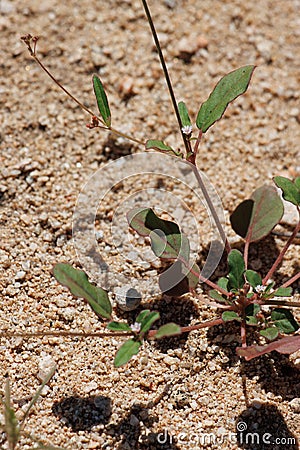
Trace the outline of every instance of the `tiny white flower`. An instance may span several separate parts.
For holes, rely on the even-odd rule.
[[[266,286],[262,285],[258,285],[255,287],[255,291],[258,293],[262,293],[266,290]]]
[[[185,125],[187,126],[182,127],[182,132],[187,135],[191,134],[192,130],[192,125]]]
[[[139,332],[141,328],[141,323],[136,322],[132,325],[130,325],[131,330],[134,332],[139,333]]]

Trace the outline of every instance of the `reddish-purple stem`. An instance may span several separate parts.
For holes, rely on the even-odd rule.
[[[300,229],[300,219],[294,230],[292,234],[289,238],[284,247],[273,264],[269,271],[263,280],[263,285],[266,285],[268,280],[270,279],[279,265],[282,261],[286,252]],[[284,284],[283,287],[287,287]],[[299,207],[298,209],[298,214],[299,212]],[[290,282],[288,285],[291,284]]]

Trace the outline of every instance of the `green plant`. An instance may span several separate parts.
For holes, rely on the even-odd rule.
[[[267,236],[281,219],[283,212],[283,203],[275,188],[271,186],[263,186],[257,189],[250,198],[241,203],[231,215],[231,223],[234,231],[245,240],[243,254],[236,249],[232,249],[197,165],[196,160],[202,137],[216,121],[222,117],[228,105],[247,90],[255,67],[250,65],[239,68],[224,76],[217,84],[206,101],[201,104],[196,118],[197,136],[193,136],[193,126],[185,103],[176,101],[169,75],[146,0],[142,0],[159,56],[176,116],[183,143],[183,149],[175,150],[162,140],[156,139],[149,139],[143,142],[112,127],[112,116],[103,84],[97,75],[93,75],[93,86],[100,114],[96,114],[85,106],[58,82],[36,55],[37,38],[27,35],[22,38],[28,48],[31,55],[39,65],[61,89],[92,117],[88,129],[99,128],[129,139],[144,146],[146,150],[154,150],[172,155],[189,163],[203,194],[227,253],[228,274],[215,282],[202,276],[197,264],[191,262],[189,239],[180,230],[177,224],[160,218],[151,208],[128,211],[128,225],[140,235],[149,237],[154,255],[166,261],[175,261],[181,274],[186,278],[188,290],[194,296],[198,297],[195,288],[200,280],[210,288],[209,295],[213,304],[218,306],[221,311],[214,320],[188,327],[181,327],[172,323],[166,324],[157,329],[151,328],[159,318],[159,314],[148,310],[142,311],[137,317],[134,325],[113,321],[108,323],[107,327],[112,333],[130,337],[118,350],[115,361],[117,367],[125,363],[138,352],[144,339],[157,339],[232,321],[240,323],[242,347],[237,349],[238,354],[248,359],[273,350],[289,354],[300,348],[300,336],[295,334],[299,327],[289,308],[300,306],[299,302],[289,300],[292,294],[291,285],[300,277],[300,273],[276,288],[271,278],[279,266],[300,228],[299,219],[294,231],[267,274],[264,278],[257,272],[248,269],[249,245]],[[111,319],[112,309],[107,291],[90,283],[83,271],[73,268],[67,264],[57,264],[53,271],[55,278],[62,284],[68,287],[75,296],[84,298],[98,315],[105,319]],[[293,182],[282,177],[274,177],[275,184],[282,190],[284,199],[294,204],[299,214],[300,200],[300,183],[298,178]],[[248,327],[255,328],[268,343],[262,346],[247,346],[246,331]],[[160,278],[162,286],[164,273]]]
[[[21,421],[17,420],[16,414],[11,402],[11,394],[9,378],[6,379],[5,393],[4,398],[0,397],[0,402],[3,406],[4,424],[0,425],[1,428],[4,432],[8,442],[9,450],[14,450],[18,448],[20,444],[20,440],[22,436],[28,438],[37,445],[33,448],[37,450],[64,450],[63,448],[44,444],[38,439],[24,429],[26,421],[29,415],[30,411],[37,401],[44,387],[50,380],[56,371],[56,367],[54,367],[45,378],[39,388],[34,395],[25,412]]]

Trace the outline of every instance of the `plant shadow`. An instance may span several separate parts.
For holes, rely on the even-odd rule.
[[[106,140],[103,145],[103,151],[104,155],[107,160],[115,160],[123,156],[131,155],[133,152],[133,145],[131,142],[119,137],[112,134],[109,134]]]
[[[170,391],[167,385],[163,392],[154,400],[144,405],[136,403],[132,406],[125,416],[115,423],[109,424],[112,411],[112,407],[110,398],[103,396],[95,396],[84,398],[77,396],[67,397],[53,404],[52,411],[56,416],[60,418],[64,425],[71,428],[73,432],[90,431],[94,427],[101,424],[106,426],[101,428],[98,432],[102,434],[106,434],[112,437],[115,442],[115,450],[122,450],[126,448],[141,450],[150,450],[154,449],[167,450],[179,450],[174,438],[165,430],[154,432],[150,431],[154,424],[159,422],[159,418],[150,411]],[[145,427],[148,432],[145,433]]]
[[[270,450],[275,448],[278,450],[296,450],[300,447],[298,445],[299,443],[297,437],[290,431],[282,415],[276,406],[266,403],[255,402],[249,405],[238,417],[236,421],[236,436],[238,448],[251,450],[255,448],[261,450]]]
[[[64,422],[66,426],[70,427],[74,431],[90,430],[94,426],[100,424],[107,424],[111,415],[111,402],[110,398],[103,396],[96,396],[84,398],[77,396],[71,396],[63,399],[58,402],[55,402],[52,407],[52,412]]]

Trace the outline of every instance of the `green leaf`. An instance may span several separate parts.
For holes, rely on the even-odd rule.
[[[285,288],[281,287],[272,293],[272,296],[286,297],[290,297],[292,294],[292,287],[289,287]]]
[[[239,315],[236,312],[232,311],[224,311],[222,314],[222,318],[224,321],[225,322],[237,320],[235,321],[241,321],[241,319]]]
[[[149,315],[151,311],[148,309],[146,310],[142,310],[138,315],[136,318],[136,322],[141,323],[142,323],[142,322],[145,318],[145,317]]]
[[[277,338],[279,333],[277,328],[275,327],[270,327],[260,331],[260,334],[267,339],[267,340],[272,341]]]
[[[299,326],[290,310],[282,308],[277,308],[272,311],[271,315],[271,319],[274,323],[275,326],[282,332],[286,334],[288,334],[293,333],[299,329]]]
[[[188,238],[180,232],[178,225],[173,222],[161,219],[157,216],[151,208],[137,208],[130,211],[127,215],[127,219],[130,226],[140,235],[150,237],[151,243],[151,247],[156,256],[163,259],[177,260],[179,264],[174,268],[174,272],[178,273],[178,280],[182,280],[186,275],[189,288],[193,289],[199,281],[200,270],[195,263],[191,268],[190,257],[190,247]],[[170,283],[165,283],[162,275],[161,286],[168,286]],[[163,289],[164,292],[169,289]],[[176,283],[171,286],[176,286]]]
[[[232,214],[230,218],[233,230],[239,235],[251,243],[259,240],[268,235],[277,223],[281,220],[284,210],[282,201],[275,188],[271,186],[264,185],[253,192],[250,201],[248,200],[241,203]]]
[[[260,275],[256,272],[252,270],[246,270],[245,275],[246,279],[250,285],[251,286],[254,288],[255,288],[258,286],[262,285],[262,279]]]
[[[253,303],[249,305],[245,308],[245,315],[250,317],[251,316],[255,316],[259,313],[261,309],[259,304]]]
[[[107,324],[107,329],[111,330],[112,331],[125,331],[130,332],[132,331],[130,327],[127,323],[123,323],[114,321],[111,322]]]
[[[114,363],[115,367],[119,367],[127,363],[132,357],[133,356],[137,354],[141,346],[141,342],[138,341],[133,339],[129,339],[123,343],[117,352],[115,358]]]
[[[294,181],[294,183],[298,190],[300,191],[300,177],[297,177]]]
[[[100,79],[97,75],[93,75],[93,86],[100,114],[106,126],[109,127],[111,126],[111,115],[107,97],[104,88]]]
[[[180,151],[176,151],[171,147],[165,144],[164,142],[160,140],[156,140],[150,139],[151,140],[147,140],[145,146],[146,150],[152,149],[161,152],[166,153],[170,153],[176,156],[182,156],[182,155]]]
[[[181,334],[181,327],[174,323],[168,323],[164,325],[163,325],[160,327],[158,329],[154,337],[156,338],[154,339],[159,339],[163,337],[173,336],[176,335]]]
[[[154,311],[152,312],[150,312],[146,317],[142,318],[144,319],[140,322],[141,324],[140,334],[146,333],[151,327],[154,322],[159,319],[160,315],[158,312]]]
[[[245,308],[246,322],[249,325],[257,325],[258,321],[256,317],[260,310],[260,306],[257,304],[254,303],[249,305]]]
[[[84,298],[95,312],[95,313],[104,318],[110,319],[112,308],[111,303],[110,303],[107,292],[101,288],[95,286],[90,283],[86,274],[82,271],[74,268],[68,264],[61,263],[54,265],[53,273],[57,281],[61,284],[68,287],[71,293],[76,297]]]
[[[300,203],[300,188],[297,187],[297,185],[287,178],[281,176],[277,176],[273,178],[273,179],[275,183],[282,191],[283,199],[299,207]]]
[[[188,111],[184,102],[182,101],[178,103],[178,107],[179,113],[181,120],[182,126],[189,126],[191,125],[191,121],[189,116]]]
[[[243,257],[241,253],[237,250],[233,250],[229,253],[228,258],[229,273],[228,276],[230,288],[233,289],[238,290],[242,288],[244,284],[244,279],[245,265]]]
[[[228,291],[228,285],[229,281],[228,278],[224,277],[222,277],[218,279],[217,284],[219,286],[223,289],[227,291]]]
[[[245,66],[238,69],[225,75],[217,84],[207,100],[202,104],[198,113],[196,123],[197,127],[204,133],[208,130],[211,125],[221,118],[229,103],[245,92],[247,89],[253,72],[256,66],[248,65],[250,66]]]
[[[226,298],[221,295],[217,290],[209,290],[209,296],[215,300],[221,303],[227,303],[227,302]]]

